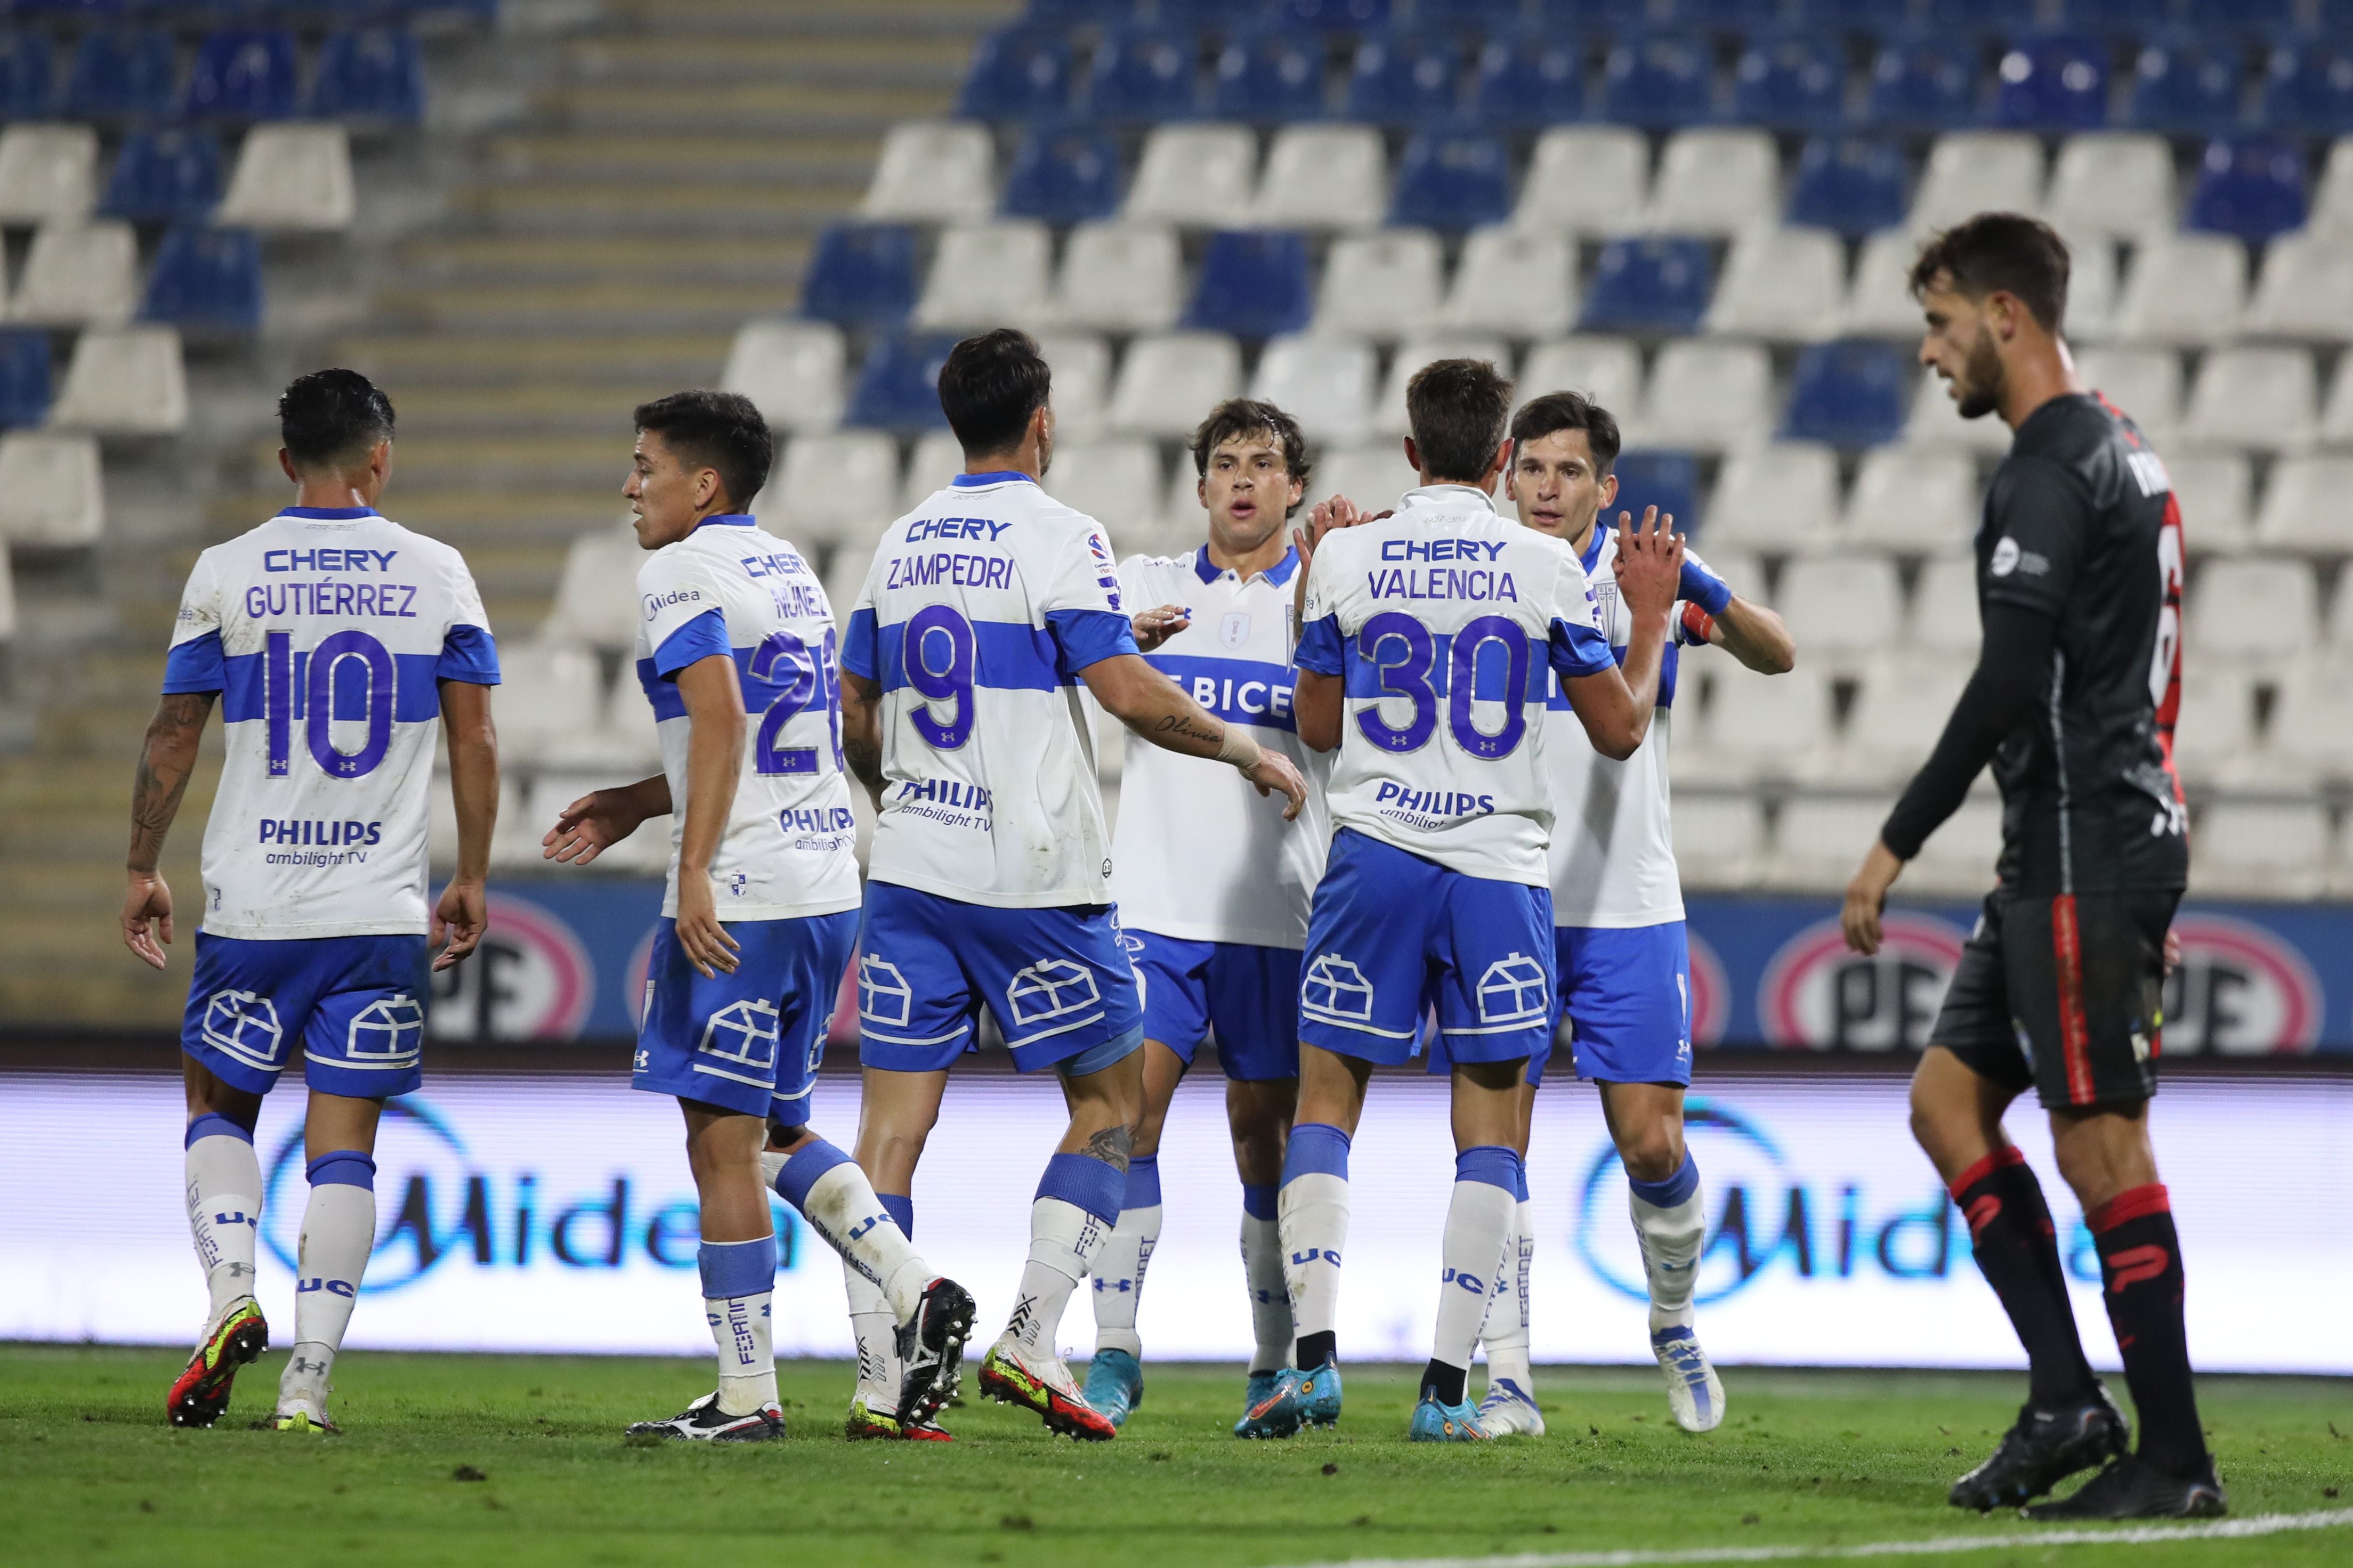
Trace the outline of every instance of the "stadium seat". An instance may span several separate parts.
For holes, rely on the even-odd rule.
[[[1905,445],[1921,448],[1951,447],[1997,457],[2008,451],[2011,437],[2009,428],[1991,414],[1974,419],[1963,420],[1950,396],[1947,384],[1931,371],[1923,369],[1915,379],[1915,388],[1900,437]]]
[[[1419,475],[1404,458],[1401,442],[1391,440],[1333,452],[1318,458],[1308,486],[1310,502],[1335,495],[1345,497],[1366,510],[1381,510],[1392,506],[1406,491],[1418,486]]]
[[[1536,141],[1513,221],[1516,227],[1580,234],[1624,230],[1637,222],[1647,199],[1651,165],[1649,142],[1641,133],[1620,126],[1560,127],[1545,132]],[[2353,216],[2353,199],[2348,199],[2348,213]],[[2353,170],[2353,155],[2347,156],[2347,167]]]
[[[2053,167],[2044,215],[2054,226],[2085,234],[2128,239],[2173,228],[2178,199],[2171,149],[2162,137],[2147,132],[2105,132],[2075,135],[2063,143]]]
[[[735,334],[721,379],[722,389],[748,395],[772,427],[781,431],[811,432],[828,430],[839,423],[843,411],[847,353],[843,332],[832,323],[781,318],[749,321]]]
[[[1993,119],[2001,125],[2040,132],[2084,131],[2105,125],[2108,116],[2108,48],[2096,38],[2062,34],[2022,39],[2010,47],[2000,60]]]
[[[232,336],[258,332],[262,318],[262,271],[259,243],[253,235],[243,230],[178,227],[164,236],[139,312],[142,320],[174,325],[185,331]]]
[[[1748,887],[1756,880],[1764,853],[1766,836],[1762,803],[1746,795],[1712,795],[1691,794],[1677,790],[1673,803],[1674,847],[1678,869],[1685,886],[1726,890]]]
[[[1472,94],[1472,117],[1480,123],[1502,129],[1527,130],[1557,124],[1582,117],[1586,98],[1586,50],[1576,35],[1536,26],[1525,30],[1492,30],[1480,54]]]
[[[1072,59],[1068,39],[1056,31],[1016,26],[984,37],[976,47],[956,103],[955,113],[960,118],[991,121],[1052,118],[1065,110],[1071,99]]]
[[[1115,555],[1128,552],[1131,539],[1148,531],[1161,507],[1164,481],[1160,455],[1152,442],[1138,437],[1076,443],[1058,447],[1052,466],[1041,483],[1050,495],[1102,523],[1112,537]]]
[[[120,326],[129,320],[138,301],[136,237],[130,226],[116,220],[84,224],[50,224],[37,229],[6,310],[8,321],[56,327],[90,325]]]
[[[1981,627],[1977,593],[1977,563],[1974,554],[1944,554],[1929,560],[1923,567],[1916,586],[1907,641],[1910,647],[1947,659],[1975,660],[1981,648]]]
[[[2180,357],[2168,348],[2086,348],[2077,355],[2077,368],[2087,387],[2103,395],[2153,438],[2162,442],[2169,437],[2179,422],[2184,383]]]
[[[1841,238],[1832,232],[1790,226],[1753,228],[1735,241],[1705,322],[1709,332],[1778,340],[1806,341],[1834,336],[1839,329],[1845,292],[1845,252]]]
[[[825,230],[818,238],[803,287],[802,310],[805,315],[850,327],[876,330],[892,328],[903,321],[915,303],[915,234],[909,227],[888,224],[838,224]]]
[[[207,35],[199,45],[182,100],[182,110],[188,118],[262,121],[290,118],[297,104],[296,39],[290,30],[274,27],[229,27]]]
[[[1395,437],[1408,435],[1407,388],[1411,376],[1425,365],[1440,359],[1465,359],[1491,361],[1506,378],[1512,374],[1512,358],[1508,343],[1500,337],[1477,332],[1442,331],[1407,339],[1391,357],[1389,369],[1375,409],[1374,428],[1379,435]]]
[[[809,553],[867,531],[895,514],[899,476],[899,453],[896,440],[881,429],[842,429],[798,436],[786,444],[764,498],[763,521]]]
[[[1149,132],[1124,213],[1130,220],[1212,228],[1232,226],[1247,218],[1259,161],[1256,138],[1247,127],[1232,124],[1163,125]]]
[[[1704,42],[1677,33],[1663,32],[1620,37],[1606,56],[1598,118],[1656,132],[1703,123],[1715,116],[1709,52]]]
[[[1378,27],[1390,21],[1392,0],[1271,0],[1270,8],[1276,16],[1286,23],[1321,29],[1355,31]]]
[[[1242,383],[1240,348],[1231,337],[1217,332],[1184,331],[1143,337],[1131,343],[1123,357],[1111,401],[1110,422],[1113,428],[1161,439],[1188,438],[1206,409],[1240,394]]]
[[[1687,451],[1637,448],[1622,452],[1614,469],[1620,486],[1611,508],[1612,516],[1624,511],[1640,521],[1648,508],[1655,506],[1663,520],[1672,520],[1678,529],[1697,535],[1704,530],[1705,519],[1697,460]],[[1736,581],[1761,581],[1735,574]]]
[[[1832,773],[1841,784],[1894,788],[1905,783],[1934,749],[1970,674],[1971,665],[1962,661],[1882,652],[1861,665],[1859,685]],[[1982,869],[1990,870],[1993,856],[1989,853]]]
[[[0,31],[0,121],[40,121],[51,114],[56,103],[54,54],[47,36],[31,29],[13,28]]]
[[[351,228],[358,210],[348,133],[341,124],[301,124],[257,125],[245,135],[229,184],[214,220],[223,225],[272,232],[339,232]]]
[[[2253,686],[2244,671],[2211,668],[2193,659],[2184,668],[2173,753],[2178,771],[2193,786],[2211,785],[2245,771],[2259,752]],[[2263,758],[2267,772],[2271,759]]]
[[[2243,306],[2248,269],[2246,249],[2241,242],[2225,235],[2184,233],[2153,238],[2140,247],[2117,307],[2114,331],[2120,340],[2133,342],[2196,345],[2221,342],[2235,335]]]
[[[902,478],[898,510],[901,515],[917,510],[930,495],[949,484],[955,474],[964,471],[965,462],[960,444],[951,430],[938,429],[921,436],[915,443]],[[874,540],[854,537],[837,548],[836,557],[857,552],[861,544],[868,560],[860,562],[856,570],[860,580],[871,560]],[[836,598],[837,606],[851,601]],[[1060,427],[1060,409],[1058,405],[1058,431]]]
[[[84,34],[74,50],[61,104],[63,114],[77,120],[134,121],[162,118],[173,112],[177,80],[174,37],[164,28],[99,28]]]
[[[1512,211],[1510,150],[1502,139],[1480,133],[1426,132],[1415,135],[1406,145],[1400,162],[1390,222],[1458,231],[1504,220]]]
[[[2313,568],[2301,561],[2232,558],[2207,562],[2191,581],[2184,635],[2189,646],[2198,648],[2200,659],[2237,664],[2253,668],[2278,668],[2318,642],[2318,606]]]
[[[951,226],[941,233],[924,289],[914,312],[913,324],[921,331],[957,332],[1009,324],[1033,327],[1046,321],[1050,310],[1051,238],[1044,224],[1027,218]]]
[[[2043,150],[2036,136],[2015,131],[1960,132],[1940,137],[1931,150],[1915,197],[1908,226],[1916,235],[1948,226],[1979,212],[1996,210],[2034,213],[2040,208],[2044,179]]]
[[[131,132],[122,144],[98,210],[111,216],[142,222],[199,224],[208,222],[222,195],[222,160],[218,141],[211,131],[200,128],[164,126],[142,128]]]
[[[1921,852],[1907,868],[1905,880],[1919,895],[1974,900],[1981,896],[1992,881],[2002,849],[2002,808],[1999,800],[1980,794],[1968,798],[1925,841]]]
[[[1832,728],[1831,685],[1822,670],[1809,660],[1786,675],[1767,679],[1743,671],[1715,670],[1712,698],[1688,747],[1680,733],[1672,756],[1675,776],[1736,782],[1743,779],[1803,777],[1820,769],[1829,759]],[[1856,837],[1847,858],[1851,862],[1869,838]]]
[[[2311,205],[2311,227],[2315,232],[2342,238],[2353,233],[2353,134],[2337,139],[2332,145],[2321,176],[2313,194]]]
[[[2230,235],[2252,244],[2261,244],[2274,237],[2303,226],[2308,216],[2305,188],[2306,172],[2302,150],[2291,142],[2264,139],[2246,139],[2210,142],[2201,159],[2200,175],[2188,201],[2184,227]],[[2348,75],[2353,75],[2353,61],[2348,61]]]
[[[2258,787],[2279,788],[2283,784],[2340,784],[2353,777],[2353,685],[2340,658],[2320,667],[2298,668],[2282,682],[2271,719],[2271,746],[2255,757],[2233,760],[2238,765],[2229,770]],[[2340,844],[2335,892],[2343,896],[2344,868]]]
[[[1060,226],[1111,216],[1120,209],[1121,174],[1117,146],[1107,134],[1092,129],[1033,127],[1018,148],[1008,173],[1000,205],[1007,216],[1035,218]]]
[[[1651,374],[1639,426],[1640,445],[1719,451],[1760,440],[1770,431],[1772,420],[1772,374],[1769,356],[1762,345],[1709,339],[1670,342],[1661,352]]]
[[[2222,348],[2207,355],[2190,396],[2183,428],[2199,443],[2270,452],[2292,451],[2310,445],[2316,437],[2319,384],[2311,352],[2303,346]]]
[[[15,123],[0,129],[0,224],[26,225],[52,221],[79,221],[90,215],[94,198],[98,140],[95,131],[85,125]]]
[[[946,223],[983,219],[997,210],[994,142],[986,127],[965,121],[902,121],[887,132],[871,182],[860,205],[860,215],[868,220]]]
[[[1697,331],[1713,290],[1712,265],[1706,241],[1698,238],[1658,237],[1613,240],[1604,246],[1579,322],[1585,330],[1672,334]]]
[[[370,26],[340,31],[328,36],[321,47],[307,101],[306,114],[315,119],[386,124],[417,124],[423,119],[425,101],[425,68],[417,36],[403,27]]]
[[[1549,337],[1565,331],[1574,320],[1576,309],[1576,258],[1573,247],[1562,234],[1497,226],[1473,230],[1465,243],[1450,291],[1437,319],[1446,327],[1525,338]]]
[[[180,333],[171,326],[146,325],[83,331],[77,339],[64,381],[48,415],[51,428],[109,436],[154,436],[176,434],[186,426],[188,416],[187,388]]]
[[[1916,342],[1925,329],[1920,303],[1910,294],[1909,275],[1919,248],[1919,237],[1907,232],[1882,232],[1865,241],[1847,296],[1842,325],[1849,335],[1900,338]]]
[[[104,505],[98,445],[91,437],[15,429],[0,437],[0,543],[53,548],[79,547],[96,542],[103,529]]]
[[[2254,530],[2254,542],[2264,548],[2330,555],[2353,554],[2353,512],[2348,512],[2346,500],[2353,491],[2353,457],[2337,456],[2287,458],[2274,468]]]
[[[1082,94],[1085,110],[1095,121],[1116,123],[1153,122],[1188,118],[1198,110],[1198,42],[1197,35],[1171,28],[1126,26],[1108,28],[1095,46]]]
[[[1719,544],[1777,552],[1827,543],[1840,514],[1839,465],[1835,449],[1815,443],[1778,442],[1735,452],[1725,459],[1709,506],[1704,550],[1712,552]]]
[[[1761,880],[1769,888],[1793,890],[1835,886],[1840,877],[1851,874],[1861,846],[1870,843],[1894,804],[1892,798],[1880,794],[1859,798],[1842,795],[1799,795],[1786,801],[1781,808],[1773,852],[1761,868]],[[1757,687],[1781,685],[1787,678],[1751,678],[1740,683],[1743,693]],[[1818,774],[1832,763],[1826,758],[1815,760],[1802,771]]]
[[[1978,529],[1983,503],[1975,457],[1960,449],[1894,446],[1870,451],[1861,465],[1844,514],[1844,534],[1855,545],[1890,552],[1936,554],[1966,548]]]
[[[2177,8],[2188,27],[2253,37],[2276,36],[2299,30],[2306,20],[2302,0],[2178,0]],[[2318,0],[2311,8],[2323,26],[2342,23],[2348,18],[2341,0]],[[2113,8],[2138,10],[2127,5],[2127,0],[2105,0]]]
[[[848,424],[913,434],[945,424],[937,395],[937,377],[954,341],[934,335],[879,336],[871,342],[852,390],[845,419]]]
[[[2353,336],[2353,247],[2336,235],[2308,232],[2280,236],[2265,248],[2261,274],[2241,325],[2248,336],[2341,342]]]
[[[1907,203],[1907,169],[1902,148],[1890,141],[1819,137],[1810,140],[1801,152],[1785,217],[1792,225],[1822,228],[1858,237],[1901,226]]]
[[[1522,9],[1519,0],[1415,0],[1414,16],[1421,25],[1494,29],[1508,27],[1520,19]]]
[[[2319,434],[2322,443],[2333,447],[2353,447],[2353,355],[2340,354],[2323,406]]]
[[[501,757],[526,763],[541,761],[555,742],[598,727],[604,698],[597,658],[587,648],[530,641],[511,641],[500,648],[501,702],[499,711],[499,739]]]
[[[1792,32],[1756,39],[1741,55],[1736,67],[1732,119],[1781,132],[1819,133],[1837,131],[1846,119],[1844,100],[1847,68],[1843,50],[1831,38],[1807,32]]]
[[[1075,439],[1092,439],[1103,427],[1112,385],[1112,358],[1109,342],[1094,331],[1060,331],[1039,333],[1037,340],[1050,369],[1058,434]]]
[[[609,653],[629,653],[640,618],[635,586],[636,573],[646,557],[632,531],[626,527],[607,528],[576,536],[567,547],[549,613],[540,634],[545,642],[580,644]],[[837,605],[837,616],[846,620],[848,605]],[[634,683],[633,674],[623,678]]]
[[[1722,236],[1776,222],[1781,211],[1778,156],[1770,135],[1744,126],[1684,130],[1667,139],[1649,205],[1641,218],[1645,227],[1663,233]]]
[[[1431,126],[1458,117],[1461,56],[1454,39],[1441,32],[1418,31],[1366,33],[1355,50],[1344,99],[1344,116],[1352,121],[1396,127]]]
[[[1217,60],[1211,93],[1211,112],[1220,119],[1254,123],[1288,123],[1318,119],[1324,113],[1324,47],[1316,36],[1279,26],[1229,36]]]
[[[1305,329],[1315,306],[1306,246],[1301,236],[1291,233],[1228,230],[1211,235],[1203,258],[1196,291],[1184,319],[1187,327],[1262,339]]]
[[[1977,120],[1979,88],[1978,67],[1974,48],[1963,40],[1920,38],[1894,39],[1879,49],[1873,60],[1862,118],[1865,124],[1889,131],[1911,132],[1940,132],[1963,128]]]
[[[1848,669],[1896,643],[1903,625],[1903,603],[1896,566],[1886,557],[1842,550],[1835,554],[1798,556],[1784,564],[1772,601],[1810,665],[1820,661]]]
[[[1250,395],[1285,409],[1294,416],[1311,440],[1344,447],[1357,444],[1371,436],[1377,360],[1371,345],[1357,340],[1304,335],[1277,337],[1267,344],[1251,384]]]
[[[2070,249],[2071,264],[2065,319],[2065,334],[2073,342],[2085,342],[2106,338],[2113,332],[2120,287],[2117,244],[2105,235],[2089,235],[2057,225],[2061,237]]]
[[[2238,44],[2209,34],[2151,37],[2139,47],[2129,97],[2122,120],[2126,123],[2162,134],[2203,137],[2230,133],[2240,122],[2243,58]]]
[[[2339,40],[2311,38],[2284,42],[2270,54],[2253,121],[2263,129],[2275,134],[2333,137],[2353,132],[2353,52]]]
[[[612,682],[602,706],[597,730],[577,740],[559,740],[550,750],[550,761],[560,765],[578,759],[631,771],[660,766],[660,752],[655,715],[633,668],[624,668]],[[669,847],[666,834],[640,832],[614,848],[636,847],[635,868],[655,876],[666,871]],[[836,618],[847,620],[846,601]]]
[[[51,392],[51,358],[47,334],[42,330],[0,329],[0,428],[22,428],[40,426],[49,414]]]
[[[1283,127],[1273,138],[1254,204],[1255,222],[1262,226],[1314,230],[1354,229],[1378,226],[1388,207],[1387,158],[1379,132],[1372,127],[1354,125],[1298,125]]]
[[[1327,259],[1316,312],[1316,328],[1321,332],[1389,340],[1426,330],[1436,316],[1441,295],[1442,254],[1438,237],[1421,228],[1390,228],[1335,240]]]
[[[1905,383],[1910,374],[1905,358],[1888,345],[1867,340],[1844,340],[1810,346],[1799,355],[1792,377],[1789,402],[1782,430],[1782,438],[1820,441],[1845,447],[1867,447],[1895,439],[1905,423]]]
[[[2313,899],[2324,891],[2334,867],[2334,846],[2326,806],[2317,803],[2256,802],[2224,800],[2210,805],[2200,815],[2195,826],[2198,853],[2192,857],[2191,885],[2194,892],[2210,896]]]
[[[1643,374],[1641,356],[1634,342],[1621,338],[1582,334],[1534,345],[1522,366],[1519,393],[1522,399],[1560,390],[1577,391],[1609,409],[1623,422],[1641,407]]]
[[[1184,269],[1176,230],[1159,223],[1115,222],[1085,223],[1073,230],[1067,244],[1053,308],[1054,318],[1070,325],[1127,332],[1162,331],[1174,324],[1184,300]]]
[[[2226,552],[2243,550],[2252,544],[2253,479],[2252,462],[2245,455],[2193,450],[2163,458],[2182,518],[2186,547],[2193,552]]]

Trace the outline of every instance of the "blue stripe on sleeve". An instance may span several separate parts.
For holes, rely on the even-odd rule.
[[[723,611],[713,608],[699,614],[674,629],[654,652],[652,662],[659,676],[673,679],[678,671],[703,658],[712,657],[732,657],[732,648]]]
[[[1599,674],[1613,667],[1612,650],[1602,632],[1589,625],[1570,623],[1560,617],[1552,619],[1547,645],[1549,666],[1564,679],[1576,679]]]
[[[459,624],[448,630],[435,671],[436,679],[448,679],[486,686],[501,684],[501,673],[495,645],[491,634],[485,627]]]
[[[1327,616],[1307,625],[1303,629],[1294,658],[1296,667],[1327,676],[1342,674],[1345,662],[1345,647],[1336,616]]]
[[[673,681],[664,679],[656,672],[654,662],[650,658],[637,660],[635,664],[636,674],[652,709],[657,722],[686,716],[685,705]]]
[[[837,656],[842,668],[871,681],[878,679],[880,668],[877,653],[877,622],[874,610],[870,607],[853,610]]]
[[[169,648],[162,693],[170,694],[225,691],[227,681],[221,638],[216,628]]]
[[[1128,617],[1114,611],[1096,609],[1047,611],[1048,631],[1059,650],[1058,672],[1066,679],[1075,678],[1082,669],[1106,658],[1140,653]]]

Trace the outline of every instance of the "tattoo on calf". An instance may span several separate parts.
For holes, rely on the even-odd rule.
[[[1092,1136],[1082,1152],[1085,1156],[1099,1160],[1123,1173],[1128,1170],[1132,1141],[1129,1130],[1124,1124],[1100,1130]]]

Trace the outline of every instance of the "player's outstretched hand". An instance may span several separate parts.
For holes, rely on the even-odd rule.
[[[1302,775],[1287,757],[1271,750],[1264,750],[1256,766],[1243,772],[1243,776],[1255,785],[1262,797],[1280,791],[1287,799],[1283,818],[1287,821],[1295,820],[1303,806],[1306,796],[1306,784]]]
[[[157,939],[165,945],[174,942],[173,905],[170,890],[160,872],[130,872],[121,920],[123,939],[132,952],[151,967],[159,971],[166,968],[166,957]]]
[[[1356,526],[1388,516],[1389,512],[1364,513],[1347,498],[1335,495],[1312,507],[1306,525],[1293,530],[1293,539],[1303,567],[1311,563],[1315,550],[1328,534],[1338,530]]]
[[[716,915],[713,896],[707,873],[681,867],[678,881],[678,915],[674,925],[677,940],[689,959],[705,978],[715,979],[720,973],[733,974],[738,967],[739,944],[725,930]]]
[[[583,866],[591,863],[605,850],[631,835],[644,818],[630,791],[606,788],[577,799],[564,809],[555,826],[543,837],[543,858]]]
[[[1151,652],[1189,626],[1189,609],[1175,605],[1167,605],[1143,611],[1132,618],[1132,631],[1140,651]]]
[[[1617,552],[1614,573],[1622,597],[1630,612],[1637,617],[1662,616],[1671,611],[1678,596],[1684,552],[1683,537],[1674,531],[1672,514],[1661,514],[1655,506],[1647,508],[1638,527],[1628,511],[1620,511],[1616,532]]]
[[[486,896],[483,882],[453,879],[439,898],[431,919],[428,945],[441,950],[435,958],[431,968],[436,973],[451,968],[470,956],[480,943],[488,928]]]
[[[1874,840],[1862,864],[1846,889],[1841,917],[1841,929],[1849,948],[1867,956],[1877,954],[1883,941],[1882,918],[1888,891],[1900,874],[1904,863],[1880,841]]]

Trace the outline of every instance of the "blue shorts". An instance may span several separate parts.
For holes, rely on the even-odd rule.
[[[313,1090],[349,1098],[377,1099],[415,1091],[422,1083],[421,1049],[431,984],[427,939],[423,934],[267,940],[220,937],[200,932],[183,1033],[183,1050],[232,1087],[259,1095],[270,1090],[300,1042],[305,1083]]]
[[[1576,1070],[1580,1079],[1614,1082],[1690,1083],[1692,1073],[1689,959],[1685,923],[1675,921],[1641,928],[1558,928],[1556,931],[1560,1005],[1569,1022]]]
[[[811,1089],[824,1051],[827,1029],[852,951],[858,917],[847,910],[828,915],[725,922],[725,931],[739,945],[735,973],[705,979],[678,942],[674,918],[659,920],[650,951],[631,1087],[798,1126],[808,1121]]]
[[[993,1014],[1020,1072],[1057,1067],[1082,1073],[1098,1070],[1140,1046],[1143,1035],[1135,973],[1121,943],[1115,909],[1108,905],[1009,909],[965,902],[889,883],[868,882],[859,935],[861,1064],[888,1071],[943,1070],[976,1044],[979,1012],[984,1005]]]
[[[1300,952],[1250,944],[1192,941],[1131,930],[1124,937],[1141,986],[1145,1037],[1166,1046],[1190,1068],[1201,1040],[1214,1028],[1220,1065],[1227,1078],[1250,1082],[1298,1077]]]
[[[1419,1050],[1423,1017],[1435,1007],[1440,1049],[1451,1062],[1500,1062],[1529,1058],[1548,1047],[1553,1025],[1554,961],[1549,889],[1467,876],[1345,828],[1334,837],[1325,873],[1313,899],[1301,994],[1302,1039],[1324,1049],[1384,1065],[1402,1064]]]

